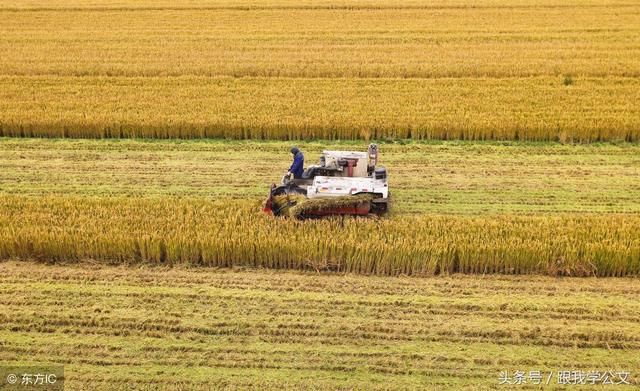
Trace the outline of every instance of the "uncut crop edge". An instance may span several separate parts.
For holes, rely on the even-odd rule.
[[[448,126],[412,126],[396,127],[384,125],[378,126],[343,126],[303,125],[245,125],[214,123],[210,124],[178,124],[152,125],[115,123],[110,125],[86,124],[17,124],[0,122],[0,137],[35,138],[110,139],[221,139],[244,140],[401,140],[453,140],[476,141],[524,141],[574,143],[609,142],[640,142],[640,128],[623,128],[605,127],[580,129],[549,125],[548,127],[505,126],[501,128]]]

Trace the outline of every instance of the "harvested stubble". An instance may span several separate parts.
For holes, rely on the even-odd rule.
[[[620,276],[640,274],[640,215],[487,216],[481,217],[425,215],[375,220],[342,218],[317,221],[278,219],[262,214],[260,202],[222,201],[213,202],[200,199],[131,199],[123,198],[101,199],[48,196],[37,198],[3,195],[0,199],[0,259],[16,258],[49,261],[74,261],[90,259],[111,263],[181,264],[225,267],[232,266],[326,270],[385,275],[427,275],[451,273],[487,273]]]
[[[554,278],[534,276],[442,276],[438,278],[401,278],[307,273],[267,270],[246,270],[145,267],[107,267],[93,263],[73,265],[45,265],[22,262],[1,262],[0,280],[1,362],[19,363],[56,362],[65,364],[65,384],[69,390],[122,390],[308,390],[310,384],[320,390],[498,390],[499,374],[509,368],[530,368],[553,372],[567,368],[586,371],[610,369],[631,371],[629,385],[602,387],[607,390],[628,390],[640,387],[640,283],[627,278]]]
[[[471,214],[640,213],[640,144],[618,144],[562,145],[556,144],[438,142],[434,143],[382,144],[380,161],[389,171],[390,187],[394,195],[393,214]],[[31,196],[62,195],[90,197],[161,197],[172,196],[223,199],[264,200],[268,193],[268,186],[280,179],[280,173],[288,167],[290,143],[281,142],[247,142],[199,140],[187,141],[169,141],[46,139],[0,139],[0,193]],[[297,144],[305,153],[309,165],[323,150],[366,150],[366,143],[305,142]]]

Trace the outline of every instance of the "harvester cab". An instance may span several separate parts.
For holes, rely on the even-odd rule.
[[[318,164],[310,166],[304,170],[301,178],[295,179],[285,175],[280,185],[273,184],[268,198],[265,203],[264,211],[277,216],[281,215],[302,218],[319,217],[331,215],[382,215],[388,211],[389,193],[386,168],[377,165],[379,156],[378,145],[370,144],[367,152],[339,151],[323,151]]]

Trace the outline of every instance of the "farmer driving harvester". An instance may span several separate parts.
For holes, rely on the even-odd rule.
[[[304,162],[304,156],[302,152],[295,146],[290,149],[290,151],[293,155],[293,161],[286,176],[290,177],[292,174],[294,179],[300,179],[302,176],[304,169],[303,170]]]

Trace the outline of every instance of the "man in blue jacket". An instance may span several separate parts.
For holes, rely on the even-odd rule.
[[[293,155],[293,162],[287,174],[288,175],[293,175],[294,179],[298,179],[302,177],[304,162],[304,156],[302,152],[298,148],[293,146],[290,151]]]

